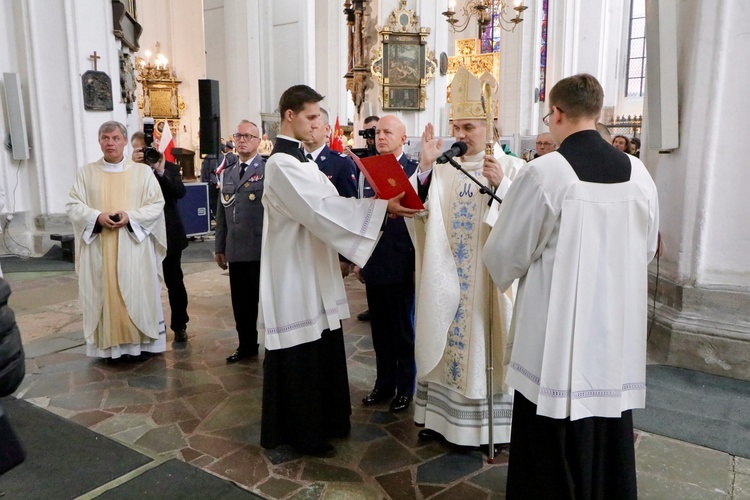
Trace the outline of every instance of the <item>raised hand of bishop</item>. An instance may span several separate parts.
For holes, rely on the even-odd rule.
[[[420,172],[424,172],[431,169],[435,160],[442,154],[442,139],[435,139],[434,126],[428,122],[422,135],[420,162],[418,167]]]

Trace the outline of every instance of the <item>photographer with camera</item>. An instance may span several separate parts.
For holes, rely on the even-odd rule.
[[[171,320],[170,327],[175,333],[175,342],[184,342],[188,340],[186,328],[189,317],[187,312],[188,298],[183,279],[183,273],[181,267],[181,254],[188,244],[184,226],[177,207],[177,200],[185,196],[186,191],[181,178],[179,167],[171,162],[166,161],[162,154],[152,146],[153,142],[153,122],[144,119],[144,132],[138,131],[131,136],[131,143],[133,150],[132,161],[148,164],[152,169],[161,189],[165,201],[164,212],[167,240],[167,253],[162,263],[164,280],[168,290],[168,295],[171,312]]]
[[[366,148],[356,148],[350,150],[361,158],[378,155],[378,154],[375,144],[375,132],[377,124],[380,119],[378,116],[373,115],[365,118],[362,129],[358,131],[358,135],[364,138],[366,143]]]

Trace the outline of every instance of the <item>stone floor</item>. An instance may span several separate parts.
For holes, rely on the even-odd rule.
[[[289,448],[263,450],[259,445],[262,379],[261,358],[228,365],[224,359],[236,346],[229,296],[228,275],[209,262],[184,265],[190,300],[189,344],[169,344],[167,352],[139,364],[107,363],[84,356],[76,277],[70,273],[14,273],[5,275],[14,290],[10,302],[17,315],[27,352],[27,377],[16,395],[153,457],[176,457],[266,497],[278,499],[444,499],[473,499],[504,498],[508,454],[503,451],[491,465],[478,450],[418,441],[411,412],[396,415],[388,412],[387,405],[364,408],[358,403],[374,382],[375,364],[368,324],[347,319],[344,326],[353,409],[351,438],[335,441],[338,455],[329,459],[302,457]],[[636,444],[640,497],[659,499],[750,499],[750,460],[639,431]],[[363,287],[350,277],[346,279],[352,313],[366,309]],[[165,291],[162,298],[167,313],[168,304]]]

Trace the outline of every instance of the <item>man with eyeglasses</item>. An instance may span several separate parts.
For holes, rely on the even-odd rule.
[[[648,277],[647,266],[657,251],[659,210],[656,186],[641,161],[618,150],[602,139],[596,127],[603,103],[603,88],[592,75],[580,74],[560,80],[549,93],[550,114],[544,117],[559,150],[529,163],[510,188],[481,255],[495,282],[502,289],[519,279],[511,332],[514,342],[506,382],[515,389],[506,497],[510,499],[573,497],[578,498],[637,498],[632,409],[645,406]]]
[[[263,208],[261,200],[263,194],[265,162],[258,152],[260,142],[258,126],[247,120],[242,120],[237,127],[234,137],[237,155],[226,155],[227,165],[220,175],[219,184],[221,189],[216,219],[215,261],[222,270],[229,269],[230,289],[233,311],[240,345],[226,360],[230,363],[258,355],[258,334],[256,325],[258,313],[261,243],[263,220]]]
[[[556,150],[556,145],[553,140],[551,134],[548,132],[543,132],[537,136],[536,143],[536,153],[534,158],[538,158]]]

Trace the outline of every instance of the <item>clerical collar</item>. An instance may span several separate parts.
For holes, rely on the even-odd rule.
[[[126,158],[124,155],[120,162],[114,163],[107,162],[105,159],[102,159],[102,166],[105,171],[116,172],[124,171],[125,167],[125,162]]]
[[[324,148],[325,148],[326,144],[324,142],[324,144],[315,150],[311,152],[306,151],[305,149],[306,155],[311,155],[314,161],[315,161],[321,153]]]
[[[301,141],[285,135],[279,134],[278,136],[277,134],[277,139],[283,139],[288,141],[293,142],[299,145],[299,147],[302,147]]]
[[[484,158],[485,154],[485,151],[479,151],[481,152],[474,154],[476,155],[471,155],[465,154],[465,155],[461,157],[462,162],[475,162],[480,161]]]

